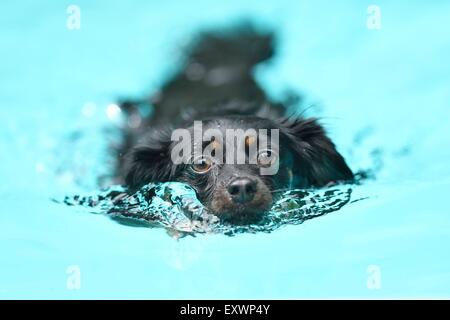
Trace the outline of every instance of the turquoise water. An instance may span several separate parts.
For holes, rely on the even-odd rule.
[[[81,29],[69,31],[66,26],[68,2],[49,1],[0,4],[0,97],[0,174],[3,182],[0,187],[0,298],[329,298],[450,297],[449,210],[446,200],[450,185],[450,105],[450,79],[448,23],[450,4],[443,2],[376,1],[381,10],[381,30],[369,30],[366,25],[368,2],[348,1],[333,5],[326,1],[278,1],[229,1],[213,4],[208,1],[128,1],[120,5],[105,1],[76,1],[81,10]],[[98,189],[96,177],[106,174],[112,165],[106,151],[120,120],[111,106],[118,97],[139,95],[157,89],[165,75],[175,67],[180,48],[194,31],[204,26],[224,25],[248,16],[278,29],[281,35],[279,55],[272,63],[257,70],[258,79],[274,97],[281,96],[286,88],[303,92],[314,107],[308,113],[322,117],[338,147],[353,169],[379,168],[376,179],[354,188],[352,197],[368,199],[347,205],[337,212],[297,225],[285,226],[271,233],[241,234],[231,237],[218,234],[174,239],[163,229],[134,228],[121,225],[102,215],[90,214],[80,208],[63,206],[50,200],[70,194],[94,192]],[[80,271],[79,286],[70,286],[74,270]]]

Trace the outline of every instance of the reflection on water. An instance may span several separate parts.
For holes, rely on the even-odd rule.
[[[340,210],[351,201],[352,188],[347,185],[334,186],[329,188],[313,190],[290,190],[281,194],[270,210],[259,224],[237,226],[223,223],[206,209],[197,198],[194,190],[188,185],[176,182],[150,184],[145,186],[133,194],[127,194],[125,188],[114,186],[96,195],[67,197],[62,201],[68,205],[76,205],[86,207],[96,213],[103,213],[120,223],[132,226],[155,227],[165,227],[169,234],[175,237],[180,237],[188,234],[193,235],[200,233],[219,233],[231,236],[241,233],[271,232],[283,226],[293,224],[300,224],[307,220]]]

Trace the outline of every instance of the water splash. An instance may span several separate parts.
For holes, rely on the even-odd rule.
[[[88,207],[92,212],[105,214],[120,223],[133,226],[154,227],[164,227],[172,236],[179,237],[187,235],[219,233],[231,236],[241,233],[271,232],[283,226],[300,224],[307,220],[340,210],[351,201],[352,189],[347,185],[339,185],[324,189],[308,190],[291,190],[282,194],[259,224],[255,224],[239,226],[224,223],[216,216],[210,213],[197,198],[194,190],[186,184],[176,182],[149,184],[132,194],[128,194],[123,187],[115,186],[95,195],[66,197],[62,202],[68,205]]]

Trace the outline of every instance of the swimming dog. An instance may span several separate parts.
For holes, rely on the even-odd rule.
[[[230,30],[202,32],[191,45],[179,71],[166,81],[158,92],[145,99],[121,101],[120,107],[128,116],[128,125],[124,132],[124,141],[119,150],[118,173],[131,192],[151,182],[177,181],[187,183],[195,189],[200,200],[214,214],[226,221],[238,224],[256,223],[269,210],[278,192],[293,188],[304,188],[321,187],[335,183],[353,181],[354,175],[317,119],[286,116],[287,105],[272,100],[254,78],[253,72],[255,66],[273,57],[275,50],[275,38],[273,33],[258,31],[251,26],[241,27]],[[153,112],[149,115],[143,115],[142,108],[152,106]],[[191,151],[197,147],[201,151],[194,156]],[[198,134],[195,126],[201,126],[203,133]],[[235,160],[241,155],[241,162]],[[178,139],[185,134],[184,139]]]

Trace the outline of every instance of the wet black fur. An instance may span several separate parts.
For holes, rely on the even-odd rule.
[[[144,99],[122,102],[121,107],[129,116],[140,119],[140,126],[124,129],[125,140],[119,151],[118,174],[130,190],[134,190],[149,182],[186,181],[183,177],[186,167],[173,165],[170,158],[170,137],[171,129],[192,126],[192,120],[216,119],[233,126],[252,124],[255,129],[272,127],[280,130],[281,148],[288,150],[291,158],[286,166],[290,166],[295,178],[291,187],[305,188],[318,187],[342,181],[351,181],[354,175],[323,128],[316,119],[309,119],[286,117],[286,104],[271,100],[253,76],[253,70],[256,65],[271,58],[274,54],[275,38],[272,33],[258,31],[250,26],[241,26],[232,30],[201,33],[192,44],[179,72],[166,81],[159,92]],[[194,184],[203,179],[201,185],[195,186],[199,193],[210,193],[215,189],[214,180],[201,177],[190,181]],[[281,176],[278,182],[266,182],[269,190],[288,187]],[[150,105],[154,109],[151,116],[143,117],[139,110]]]

